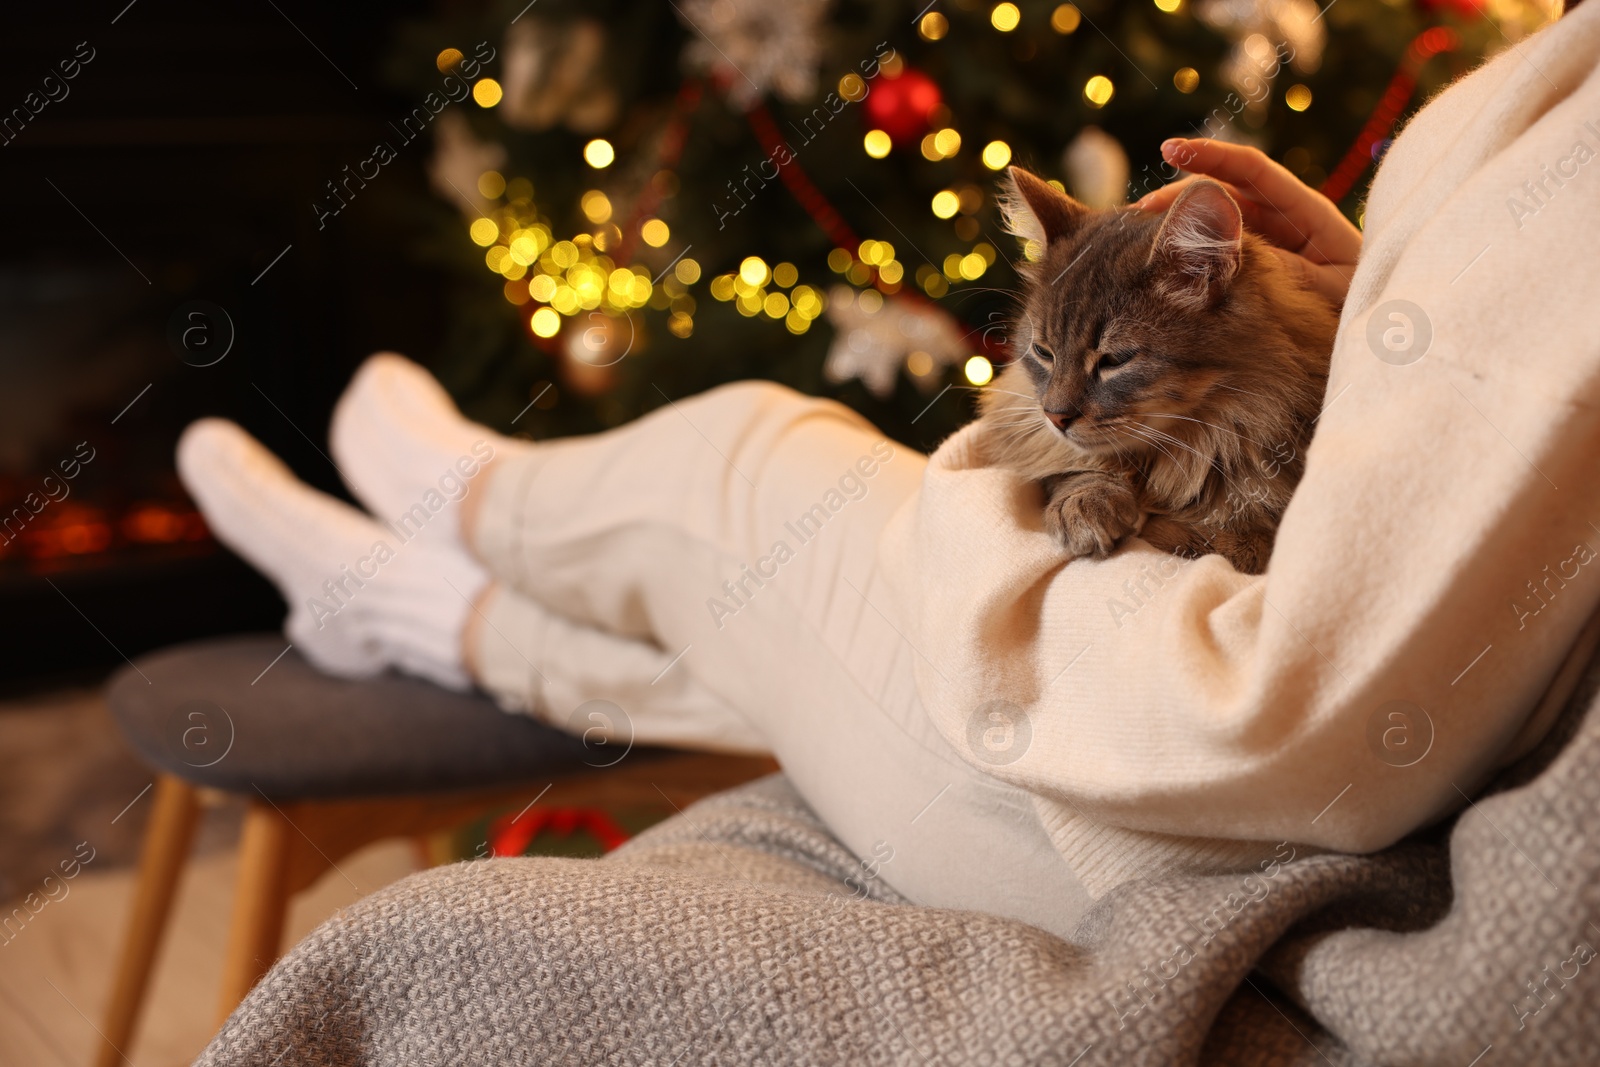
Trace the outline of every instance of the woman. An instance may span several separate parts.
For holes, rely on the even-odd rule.
[[[1323,416],[1265,576],[1241,576],[1216,556],[1182,566],[1138,543],[1104,561],[1066,562],[1047,536],[1023,523],[1035,491],[1003,472],[972,466],[965,432],[927,459],[892,443],[846,409],[765,384],[739,384],[671,403],[631,425],[595,437],[525,445],[464,421],[426,373],[394,356],[373,357],[358,374],[334,416],[332,458],[373,519],[306,488],[235,426],[197,423],[179,445],[179,470],[219,536],[274,579],[291,605],[290,639],[325,670],[355,676],[393,665],[450,686],[480,685],[502,701],[575,730],[606,724],[637,740],[770,752],[837,837],[861,858],[893,852],[879,876],[917,903],[983,909],[1067,935],[1095,896],[1131,875],[1254,863],[1281,841],[1353,851],[1380,848],[1464,802],[1479,781],[1537,740],[1560,693],[1551,687],[1599,599],[1600,515],[1600,360],[1587,319],[1600,182],[1584,168],[1600,146],[1599,14],[1586,8],[1499,56],[1431,103],[1391,146],[1368,200],[1365,243],[1328,202],[1255,151],[1210,141],[1168,142],[1168,161],[1233,185],[1255,226],[1310,283],[1345,304]],[[590,698],[608,699],[623,712],[591,721]],[[1170,187],[1139,205],[1158,210],[1172,199]]]

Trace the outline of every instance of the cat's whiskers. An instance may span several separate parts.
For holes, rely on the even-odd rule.
[[[986,387],[968,386],[956,386],[958,388],[976,392],[980,390],[987,393],[995,393],[1018,397],[1032,404],[1038,404],[1038,397],[991,385]]]
[[[1142,433],[1137,433],[1133,436],[1140,437],[1176,466],[1183,467],[1182,463],[1177,456],[1170,452],[1161,440],[1151,437],[1144,437]],[[1144,429],[1141,427],[1130,427],[1130,429]]]
[[[1012,297],[1020,302],[1023,298],[1021,291],[996,287],[964,287],[956,292],[949,294],[951,299],[958,299],[972,294],[988,292]]]
[[[1160,448],[1163,442],[1174,444],[1186,450],[1202,461],[1203,465],[1215,469],[1225,477],[1227,473],[1215,456],[1208,456],[1181,439],[1149,426],[1134,422],[1128,424],[1128,429],[1136,431],[1138,435]],[[1186,471],[1190,469],[1190,464],[1162,448],[1163,452],[1179,468]]]
[[[1174,413],[1149,412],[1141,414],[1149,418],[1164,418],[1187,421],[1210,427],[1261,447],[1268,447],[1264,444],[1225,426],[1190,416],[1181,415]]]
[[[1184,448],[1206,463],[1206,465],[1215,467],[1221,472],[1222,469],[1214,455],[1209,456],[1182,439],[1153,427],[1142,424],[1138,424],[1144,430],[1165,440]]]
[[[1279,402],[1281,398],[1242,388],[1219,380],[1212,383],[1216,387],[1227,389],[1231,391],[1269,401],[1275,403]]]

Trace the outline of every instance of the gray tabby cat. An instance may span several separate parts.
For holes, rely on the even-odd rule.
[[[1303,470],[1303,456],[1324,394],[1337,314],[1323,298],[1301,286],[1258,238],[1244,231],[1240,209],[1224,187],[1211,180],[1194,180],[1164,215],[1132,209],[1093,211],[1025,171],[1011,167],[1002,206],[1011,231],[1041,250],[1035,261],[1018,266],[1024,282],[1012,363],[982,395],[980,425],[988,460],[1042,483],[1045,494],[1044,526],[1075,556],[1103,557],[1133,533],[1159,548],[1185,555],[1221,553],[1243,572],[1261,573],[1270,555],[1278,523]]]

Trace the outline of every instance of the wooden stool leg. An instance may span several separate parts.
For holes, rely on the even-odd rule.
[[[246,813],[240,844],[233,914],[219,992],[218,1015],[219,1026],[278,958],[288,901],[287,878],[295,831],[282,813],[265,801],[252,801]]]
[[[171,909],[178,880],[187,859],[199,813],[199,801],[196,789],[177,777],[161,775],[155,786],[154,809],[147,827],[142,850],[135,898],[102,1031],[105,1041],[97,1053],[97,1067],[114,1067],[122,1062],[131,1044],[153,965]]]

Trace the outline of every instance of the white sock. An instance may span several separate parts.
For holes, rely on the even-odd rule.
[[[410,536],[425,527],[429,538],[461,544],[460,501],[470,492],[482,492],[478,479],[485,462],[533,447],[497,434],[464,418],[440,384],[422,367],[396,354],[380,353],[366,359],[335,407],[330,433],[332,456],[353,495],[374,515]]]
[[[464,551],[435,538],[405,538],[353,508],[298,481],[286,466],[241,428],[223,419],[205,419],[188,426],[177,447],[177,464],[181,479],[217,537],[272,580],[290,606],[284,634],[302,654],[328,673],[349,677],[369,676],[392,666],[456,690],[471,687],[461,659],[461,637],[473,604],[488,583],[487,573]]]

